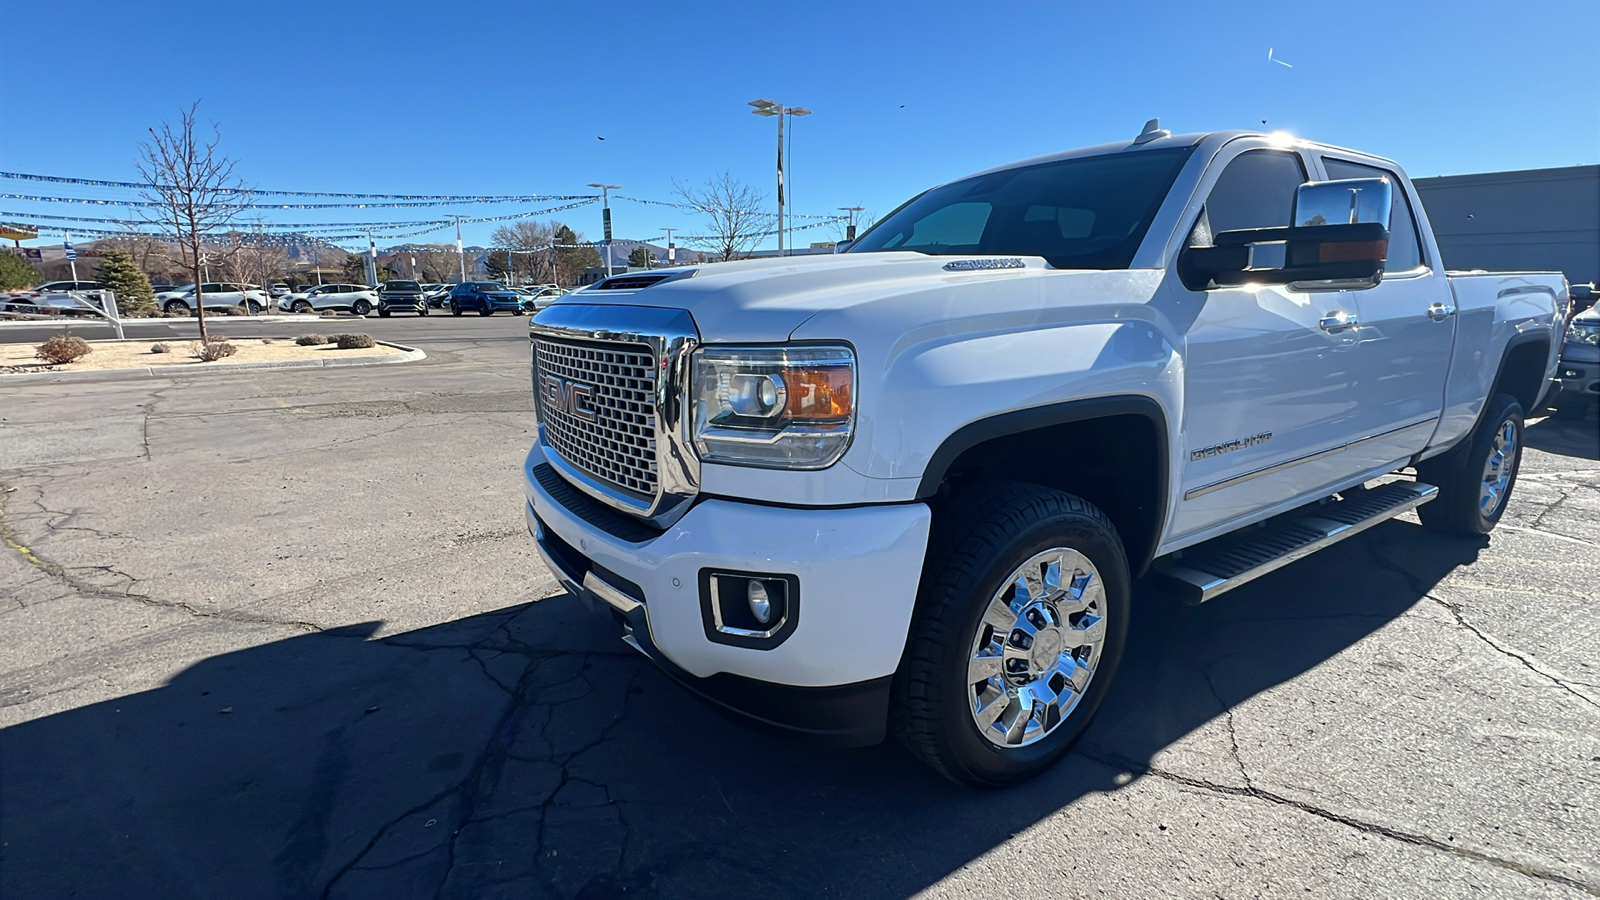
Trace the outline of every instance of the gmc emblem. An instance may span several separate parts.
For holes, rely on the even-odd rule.
[[[551,410],[564,412],[573,417],[586,422],[594,422],[596,418],[595,412],[589,402],[594,390],[591,386],[547,374],[540,377],[543,403]]]

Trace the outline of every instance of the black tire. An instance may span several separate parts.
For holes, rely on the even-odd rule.
[[[253,316],[262,314],[264,310],[263,306],[260,302],[253,300],[248,300],[245,305],[248,314]]]
[[[1417,513],[1424,526],[1437,531],[1468,536],[1481,536],[1490,533],[1503,515],[1516,483],[1523,443],[1524,412],[1518,400],[1507,394],[1496,394],[1492,398],[1469,439],[1457,449],[1424,462],[1417,467],[1419,482],[1436,485],[1440,491],[1436,499],[1418,508]],[[1498,453],[1496,438],[1509,428],[1513,443],[1508,460],[1500,462],[1500,470],[1509,465],[1509,477],[1489,508],[1484,508],[1484,485],[1489,483],[1486,473],[1493,453]]]
[[[418,307],[417,312],[419,316],[426,316],[430,315],[428,306],[424,303]]]
[[[995,482],[970,487],[935,519],[906,650],[895,679],[890,722],[891,732],[912,752],[948,779],[973,787],[998,788],[1018,783],[1045,771],[1067,753],[1086,728],[1110,686],[1123,651],[1131,612],[1131,579],[1122,540],[1103,512],[1080,497],[1030,484]],[[1093,674],[1080,698],[1055,728],[1031,744],[1003,748],[985,738],[974,718],[967,664],[987,607],[1008,576],[1038,553],[1064,546],[1082,553],[1099,572],[1104,590],[1105,638]]]
[[[371,304],[367,301],[363,299],[357,299],[352,303],[351,310],[353,314],[360,316],[364,316],[371,312],[372,308]]]
[[[178,300],[170,300],[163,307],[165,312],[169,315],[189,315],[191,311],[186,303]]]
[[[291,309],[294,313],[301,314],[311,314],[315,311],[313,306],[309,301],[303,300],[298,300],[291,305]]]
[[[453,301],[450,304],[450,310],[452,315],[457,316],[462,316],[462,311],[459,305]]]
[[[380,307],[378,310],[378,314],[380,318],[386,318],[390,317],[391,313],[390,309],[386,307]]]
[[[481,316],[492,316],[494,311],[486,302],[478,311]]]

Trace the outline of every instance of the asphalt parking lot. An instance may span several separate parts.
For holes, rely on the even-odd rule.
[[[403,365],[0,387],[0,897],[533,897],[1418,896],[1575,897],[1600,893],[1600,427],[1593,416],[1535,420],[1509,519],[1485,542],[1444,539],[1397,520],[1196,609],[1143,597],[1117,686],[1078,751],[1042,779],[1002,793],[976,793],[944,783],[893,746],[835,752],[755,733],[720,718],[680,690],[558,589],[538,560],[524,526],[517,467],[533,433],[524,318],[429,317],[340,324],[428,352],[427,361]],[[293,335],[312,328],[224,319],[214,329],[230,336]],[[188,333],[186,321],[141,324],[151,339]]]

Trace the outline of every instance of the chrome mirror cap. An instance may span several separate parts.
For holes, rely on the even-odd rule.
[[[1389,228],[1393,201],[1393,185],[1388,178],[1366,178],[1304,183],[1297,188],[1292,224],[1297,227],[1314,227],[1326,225],[1363,224],[1377,224]]]

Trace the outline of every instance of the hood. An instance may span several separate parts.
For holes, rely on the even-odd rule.
[[[801,256],[732,262],[672,271],[673,278],[637,289],[605,289],[602,282],[566,294],[551,304],[642,306],[689,310],[704,342],[766,342],[786,340],[809,319],[828,312],[846,310],[884,300],[928,292],[970,294],[980,304],[999,282],[1012,282],[1073,274],[1049,268],[1041,257],[935,256],[906,252]],[[968,261],[968,268],[953,270],[945,266]],[[1101,276],[1109,273],[1078,273]]]

